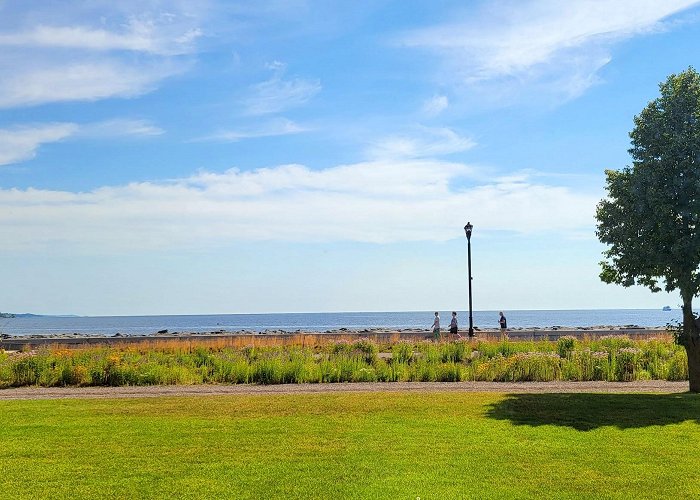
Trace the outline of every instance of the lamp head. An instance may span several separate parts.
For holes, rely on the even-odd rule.
[[[473,226],[469,221],[464,227],[465,233],[468,240],[470,239],[472,232]]]

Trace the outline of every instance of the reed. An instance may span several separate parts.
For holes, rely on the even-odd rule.
[[[307,343],[300,334],[296,339],[286,340],[277,344],[238,343],[232,338],[180,340],[157,340],[147,344],[127,344],[69,349],[54,346],[28,352],[10,353],[0,352],[0,387],[37,386],[119,386],[124,385],[329,383],[391,381],[543,381],[566,380],[570,381],[686,380],[688,376],[685,350],[674,343],[670,335],[639,340],[623,337],[582,338],[564,337],[556,341],[461,340],[446,342],[419,341],[414,343],[403,341],[379,344],[367,338],[360,339],[350,336],[331,343]]]

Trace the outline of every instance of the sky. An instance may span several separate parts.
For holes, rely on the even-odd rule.
[[[405,0],[129,1],[0,0],[0,311],[48,314],[112,315],[351,311],[466,310],[468,304],[466,223],[470,221],[474,310],[648,308],[679,305],[678,296],[604,284],[598,278],[603,249],[595,234],[595,206],[605,195],[605,170],[625,168],[634,116],[659,94],[658,85],[670,75],[700,64],[700,0],[440,1]]]

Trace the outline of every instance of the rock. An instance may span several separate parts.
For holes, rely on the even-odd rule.
[[[162,330],[157,331],[157,334],[167,334],[168,332],[168,330],[166,329]]]

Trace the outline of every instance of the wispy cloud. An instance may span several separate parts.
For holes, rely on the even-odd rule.
[[[122,186],[105,186],[93,191],[79,193],[39,190],[0,190],[0,224],[5,250],[80,247],[82,251],[136,251],[147,248],[182,246],[239,240],[301,241],[306,242],[354,241],[379,243],[409,241],[441,241],[456,237],[467,216],[494,230],[530,230],[570,232],[590,227],[599,193],[590,195],[558,186],[533,183],[527,180],[481,183],[475,180],[479,173],[469,165],[431,160],[406,160],[402,161],[377,161],[337,166],[321,170],[313,170],[301,165],[287,165],[250,171],[229,170],[223,173],[202,172],[191,177],[160,183],[134,183]]]
[[[273,75],[270,79],[252,86],[249,95],[243,100],[244,112],[249,115],[260,115],[276,113],[305,104],[322,89],[319,79],[305,79],[297,77],[289,78],[284,78],[286,66],[282,63],[275,61],[267,66],[273,70]]]
[[[368,155],[373,158],[422,158],[439,156],[464,151],[473,147],[476,143],[469,137],[461,136],[451,129],[444,127],[432,127],[416,126],[408,133],[383,137],[373,143],[368,150]]]
[[[23,31],[0,33],[0,46],[9,47],[28,47],[74,49],[93,51],[133,51],[161,55],[178,55],[190,53],[194,50],[194,42],[203,34],[199,28],[172,26],[161,20],[172,20],[171,16],[161,15],[160,20],[141,17],[130,17],[120,31],[112,31],[84,26],[52,26],[42,25]]]
[[[0,108],[45,104],[51,102],[85,100],[96,100],[111,97],[134,97],[153,90],[162,79],[182,72],[184,68],[165,63],[146,65],[126,64],[116,61],[100,61],[96,60],[71,63],[60,65],[48,62],[37,69],[34,64],[18,64],[13,66],[13,70],[5,72],[0,78]]]
[[[143,136],[145,137],[162,135],[165,131],[148,120],[138,119],[114,119],[105,121],[91,123],[80,126],[77,136],[89,138],[111,137],[130,136]]]
[[[78,129],[77,125],[70,123],[55,123],[32,126],[18,127],[10,129],[4,129],[0,130],[0,165],[6,165],[28,160],[35,157],[38,149],[42,144],[57,142],[71,136]]]
[[[611,47],[616,43],[636,35],[649,33],[663,29],[662,20],[699,2],[695,0],[620,0],[609,2],[594,0],[583,0],[562,2],[557,0],[534,0],[530,1],[502,1],[488,4],[481,12],[464,19],[405,33],[398,41],[401,45],[438,54],[446,65],[445,74],[455,75],[455,84],[476,85],[485,82],[504,81],[517,87],[535,83],[548,85],[565,97],[576,97],[599,80],[596,72],[611,60]]]
[[[129,136],[150,136],[162,134],[163,130],[144,120],[116,119],[114,120],[82,124],[72,123],[56,123],[28,125],[5,129],[0,129],[0,166],[18,163],[29,160],[35,157],[41,145],[77,138],[95,138]]]
[[[196,42],[203,33],[196,17],[190,15],[186,6],[174,3],[160,10],[153,4],[154,10],[141,12],[125,4],[112,5],[100,4],[100,16],[95,16],[87,4],[70,4],[64,9],[49,5],[41,9],[33,8],[30,2],[23,8],[14,8],[14,23],[0,23],[0,108],[40,105],[53,102],[102,99],[110,97],[134,97],[153,90],[165,79],[188,70],[191,65],[190,56],[196,49]]]
[[[443,95],[435,95],[423,103],[423,111],[426,115],[431,116],[436,116],[443,112],[449,105],[449,101],[447,96]]]
[[[194,141],[210,141],[235,142],[246,139],[289,135],[307,132],[311,129],[286,118],[272,119],[266,123],[258,124],[252,127],[244,127],[233,130],[222,130],[211,135],[196,139]]]

